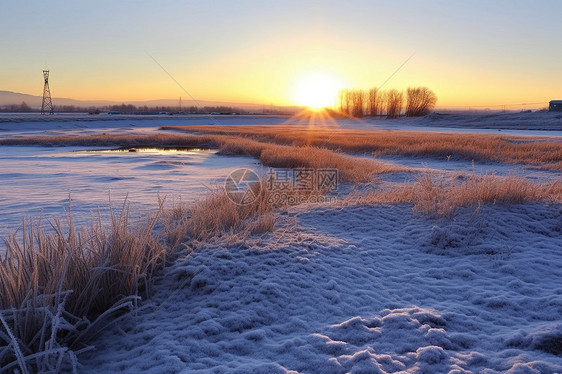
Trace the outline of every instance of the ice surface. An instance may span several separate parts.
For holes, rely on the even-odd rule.
[[[68,147],[56,148],[29,146],[1,146],[0,151],[0,207],[2,211],[0,218],[0,237],[12,232],[21,224],[21,218],[42,216],[46,220],[57,217],[64,217],[64,210],[69,208],[69,196],[71,197],[74,221],[78,224],[87,224],[100,207],[105,212],[109,204],[109,196],[116,206],[120,206],[127,195],[132,207],[133,219],[155,209],[159,197],[166,197],[168,203],[192,202],[220,184],[232,170],[245,167],[256,168],[256,160],[245,157],[224,157],[208,151],[161,153],[129,152],[112,153],[100,152],[83,152],[86,148]]]

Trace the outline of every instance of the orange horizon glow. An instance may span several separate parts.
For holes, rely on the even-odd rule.
[[[386,64],[375,67],[367,75],[362,67],[351,69],[348,65],[332,60],[333,64],[316,67],[309,61],[285,61],[287,66],[275,66],[276,75],[270,77],[271,71],[250,70],[237,72],[228,71],[229,78],[221,81],[226,73],[218,74],[219,66],[210,66],[207,72],[196,75],[186,72],[174,72],[174,76],[197,101],[227,102],[234,104],[250,104],[270,106],[297,106],[315,109],[324,107],[339,108],[339,91],[343,89],[361,89],[367,92],[371,88],[378,87],[399,63],[395,56],[396,65]],[[469,109],[501,108],[504,104],[509,108],[526,108],[525,104],[533,108],[546,106],[549,100],[556,99],[555,88],[527,90],[522,96],[523,87],[514,89],[504,79],[489,77],[487,86],[470,85],[470,78],[457,69],[451,69],[438,72],[444,76],[455,75],[457,80],[452,80],[450,85],[439,79],[433,79],[438,70],[426,69],[425,73],[430,75],[423,79],[419,78],[420,69],[417,65],[412,67],[407,66],[384,86],[381,90],[396,89],[404,92],[408,87],[425,86],[435,92],[438,98],[436,108]],[[68,77],[53,68],[50,80],[51,92],[54,98],[68,98],[87,101],[112,101],[125,103],[167,99],[176,100],[181,96],[184,102],[189,102],[191,98],[163,74],[152,75],[143,80],[133,80],[124,76],[116,77],[109,86],[95,89],[92,84],[85,86],[83,91],[74,84],[74,77]],[[13,91],[30,94],[39,95],[42,89],[41,76],[34,81],[35,88],[32,92]],[[417,57],[422,70],[426,68],[423,56]],[[254,75],[257,79],[251,80]]]

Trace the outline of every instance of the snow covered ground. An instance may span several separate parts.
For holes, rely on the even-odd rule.
[[[413,213],[411,205],[365,206],[335,206],[314,204],[295,207],[281,217],[274,231],[239,242],[206,244],[183,254],[159,277],[153,298],[142,303],[144,310],[122,327],[109,329],[93,343],[97,349],[81,356],[82,372],[225,373],[297,373],[471,372],[554,373],[562,371],[562,206],[535,204],[506,206],[484,205],[476,214],[473,209],[462,209],[454,220],[434,219]],[[2,236],[17,228],[23,216],[62,217],[71,193],[75,221],[86,224],[98,207],[107,207],[109,191],[116,205],[128,194],[135,219],[156,206],[157,196],[167,195],[170,201],[190,201],[203,195],[209,186],[220,184],[230,171],[242,167],[259,168],[253,158],[219,156],[209,151],[111,153],[73,147],[0,146],[0,232]],[[106,132],[149,133],[164,125],[215,124],[212,118],[163,116],[150,117],[124,116],[108,119],[96,116],[1,116],[0,137]],[[441,117],[397,120],[340,121],[341,127],[493,132],[507,133],[562,137],[559,113],[523,113],[511,115],[452,116],[447,124]],[[385,161],[447,173],[468,172],[523,176],[537,182],[560,180],[560,173],[514,165],[392,156]],[[280,124],[290,122],[286,117],[219,117],[220,124]],[[386,174],[382,179],[393,182],[411,180],[415,173]]]
[[[347,373],[421,372],[425,373],[470,372],[554,373],[562,371],[562,271],[561,207],[536,204],[518,206],[486,206],[477,214],[467,208],[455,221],[431,219],[413,214],[410,206],[351,206],[343,209],[326,206],[302,206],[294,209],[274,232],[233,244],[218,243],[200,247],[180,258],[160,278],[154,298],[144,304],[146,309],[121,330],[110,330],[95,343],[96,349],[84,361],[84,372],[221,373]]]
[[[498,162],[494,162],[459,160],[448,159],[446,158],[440,159],[429,157],[410,157],[398,155],[376,156],[376,159],[395,164],[413,168],[435,172],[441,172],[446,175],[464,173],[468,175],[473,174],[479,175],[494,174],[498,176],[514,176],[528,179],[534,182],[542,183],[560,180],[560,172],[555,170],[544,170],[529,165],[521,164],[506,164]],[[394,173],[396,174],[380,175],[381,178],[398,182],[406,180],[413,181],[420,174],[410,173]]]

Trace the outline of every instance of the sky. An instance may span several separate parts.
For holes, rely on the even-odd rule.
[[[85,100],[131,101],[160,99],[189,98],[187,93],[197,99],[280,105],[298,104],[299,90],[303,82],[315,82],[311,77],[325,77],[337,88],[360,88],[405,89],[411,86],[427,86],[438,95],[438,107],[472,107],[547,102],[552,99],[562,99],[562,49],[560,45],[562,0],[494,0],[484,1],[432,0],[264,1],[253,0],[213,1],[160,0],[156,1],[72,1],[0,0],[0,90],[41,95],[43,87],[42,69],[50,69],[50,88],[53,96]],[[187,92],[182,90],[154,60],[158,62]]]

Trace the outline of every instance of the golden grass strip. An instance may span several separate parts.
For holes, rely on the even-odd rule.
[[[438,217],[452,217],[459,207],[478,206],[485,203],[498,204],[520,204],[531,202],[562,203],[562,182],[558,181],[547,183],[533,183],[526,179],[512,176],[502,177],[491,174],[482,176],[474,175],[461,179],[445,179],[425,172],[415,183],[403,184],[397,184],[390,188],[382,190],[375,190],[365,194],[352,194],[345,199],[343,204],[347,205],[407,203],[413,204],[413,210],[429,216]]]
[[[235,125],[228,127],[228,132],[234,136],[247,136],[256,140],[288,145],[301,146],[309,145],[348,152],[361,153],[369,152],[375,155],[389,155],[422,156],[483,161],[492,161],[508,163],[522,163],[537,164],[555,170],[562,170],[562,139],[558,137],[507,136],[490,134],[433,132],[393,130],[324,129],[293,125],[271,125],[253,126]],[[164,129],[212,135],[222,133],[224,128],[211,125],[207,126],[168,126]]]
[[[489,134],[430,132],[417,131],[385,130],[312,129],[301,126],[228,126],[228,135],[224,135],[224,127],[209,126],[186,126],[162,127],[164,129],[188,132],[191,134],[171,133],[163,133],[143,135],[117,134],[67,135],[22,137],[0,138],[0,145],[30,145],[34,144],[60,146],[121,146],[125,147],[158,146],[199,147],[206,146],[223,148],[224,153],[258,157],[263,149],[263,142],[301,147],[310,146],[354,153],[371,153],[375,155],[393,155],[418,156],[512,163],[525,163],[537,165],[542,168],[554,170],[562,170],[562,140],[557,137],[529,137],[505,136]],[[259,143],[248,143],[248,139]]]

